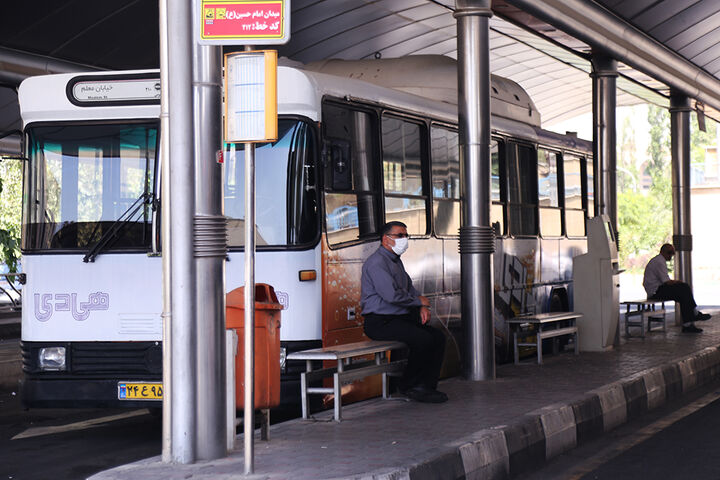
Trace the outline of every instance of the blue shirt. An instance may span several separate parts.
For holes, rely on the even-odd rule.
[[[412,281],[406,272],[399,256],[381,245],[365,262],[362,268],[361,287],[361,304],[362,314],[372,313],[387,315],[400,315],[410,313],[410,307],[420,307],[422,304],[419,298],[420,294],[412,285]]]

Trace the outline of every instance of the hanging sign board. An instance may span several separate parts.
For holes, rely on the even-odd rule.
[[[207,0],[195,0],[199,5],[199,14],[196,20],[199,24],[199,40],[200,44],[217,45],[260,45],[283,44],[288,43],[290,36],[290,0],[243,1]]]
[[[252,142],[265,142],[277,140],[277,50],[254,50],[225,54],[225,141],[229,143]]]

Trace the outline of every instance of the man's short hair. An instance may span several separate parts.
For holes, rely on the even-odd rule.
[[[392,229],[394,226],[401,227],[407,229],[407,227],[403,222],[397,221],[391,221],[384,224],[381,229],[381,236],[384,236],[388,234]]]
[[[661,253],[670,253],[670,252],[674,253],[675,249],[674,249],[673,245],[669,244],[670,243],[667,243],[663,244],[660,250]]]

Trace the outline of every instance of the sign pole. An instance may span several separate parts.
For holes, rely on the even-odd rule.
[[[255,161],[255,145],[251,142],[244,143],[245,155],[245,262],[244,331],[245,335],[244,343],[244,462],[246,475],[254,474],[254,332],[255,314],[254,310],[255,298]],[[251,46],[246,45],[245,51],[253,50]]]
[[[286,44],[290,39],[290,0],[268,1],[195,0],[197,24],[200,28],[198,42],[203,45],[245,45],[244,51],[225,55],[225,141],[229,143],[243,143],[245,162],[244,267],[244,394],[243,418],[245,475],[251,475],[254,471],[254,391],[255,261],[255,142],[267,142],[277,140],[277,51],[253,52],[253,45]]]

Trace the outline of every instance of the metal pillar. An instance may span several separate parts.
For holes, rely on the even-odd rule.
[[[670,101],[671,127],[672,177],[673,229],[673,243],[676,249],[675,262],[675,278],[687,283],[692,287],[692,265],[691,258],[692,244],[691,225],[690,148],[690,122],[691,106],[689,98],[673,90]]]
[[[617,61],[602,54],[595,53],[592,58],[593,104],[593,151],[596,164],[596,178],[598,178],[596,188],[597,214],[607,214],[610,219],[614,229],[617,233],[616,157],[616,93]]]
[[[161,194],[163,198],[161,206],[162,280],[163,311],[162,315],[163,325],[163,404],[162,431],[162,460],[166,463],[173,462],[172,449],[172,408],[170,400],[172,388],[171,321],[171,269],[169,252],[171,238],[170,199],[168,194],[170,189],[169,169],[169,126],[168,71],[168,45],[167,18],[168,0],[159,0],[160,75],[161,85],[160,142],[160,165],[159,172],[161,180]]]
[[[193,156],[192,45],[191,2],[187,0],[168,0],[165,20],[167,24],[168,69],[167,73],[169,121],[169,153],[173,167],[162,173],[170,176],[169,194],[172,209],[167,208],[171,225],[170,248],[164,248],[164,254],[169,254],[171,274],[171,305],[172,319],[170,327],[170,365],[163,366],[170,371],[171,393],[169,397],[171,429],[170,461],[185,464],[194,462],[196,458],[195,442],[196,432],[195,416],[196,412],[195,327],[196,298],[195,265],[193,254],[193,213],[195,209],[194,194],[195,176]]]
[[[245,475],[254,473],[254,332],[255,314],[254,310],[255,298],[255,145],[251,143],[245,143],[245,264],[244,277],[245,281],[244,300],[244,411],[243,419],[244,425],[244,455]]]
[[[490,221],[490,82],[488,21],[492,13],[490,0],[456,0],[458,68],[458,104],[461,174],[462,222],[460,232],[462,321],[464,330],[465,342],[463,365],[464,376],[470,380],[490,380],[495,378],[493,311],[493,298],[492,256],[494,249],[494,236]]]
[[[201,46],[193,41],[193,79],[195,178],[194,253],[197,277],[195,325],[196,333],[196,370],[197,380],[195,384],[196,406],[196,456],[198,460],[210,460],[227,456],[227,445],[225,355],[225,260],[227,253],[226,219],[223,215],[222,180],[221,164],[217,162],[217,153],[222,149],[222,93],[221,48],[214,46]]]

